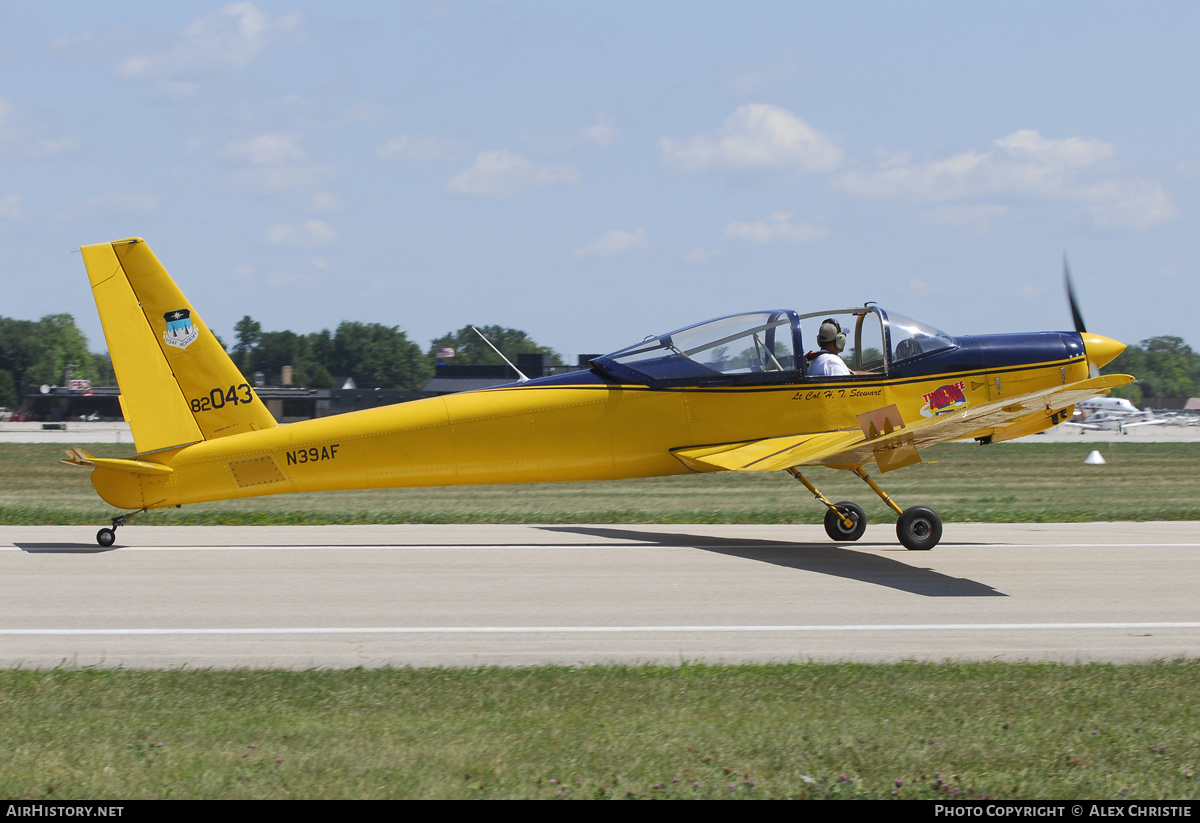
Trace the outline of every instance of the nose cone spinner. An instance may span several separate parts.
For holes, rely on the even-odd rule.
[[[1106,365],[1116,358],[1126,347],[1127,345],[1114,339],[1095,334],[1085,332],[1081,335],[1084,345],[1088,361],[1091,366],[1098,369]]]

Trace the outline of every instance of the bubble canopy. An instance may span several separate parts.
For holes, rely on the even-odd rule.
[[[841,355],[856,374],[886,376],[891,363],[912,359],[956,346],[955,338],[925,323],[868,304],[860,307],[802,314],[782,309],[743,313],[716,318],[647,339],[591,361],[594,368],[622,379],[650,381],[791,382],[805,379],[804,341],[815,350],[818,326],[829,320],[839,323],[848,341]]]

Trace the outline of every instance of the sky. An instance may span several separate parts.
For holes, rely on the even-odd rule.
[[[0,315],[25,319],[70,312],[96,352],[106,349],[78,246],[143,236],[211,328],[232,345],[234,323],[249,314],[267,330],[318,331],[348,320],[397,326],[419,345],[468,324],[514,326],[565,357],[612,351],[658,333],[728,313],[784,307],[806,313],[873,302],[955,334],[1071,329],[1061,272],[1067,255],[1088,330],[1129,342],[1173,334],[1198,347],[1200,176],[1199,3],[883,2],[446,2],[0,2]]]

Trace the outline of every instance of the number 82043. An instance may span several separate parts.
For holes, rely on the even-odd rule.
[[[243,383],[235,386],[231,386],[227,389],[215,388],[210,391],[207,396],[192,399],[190,403],[191,410],[195,413],[211,410],[217,410],[222,408],[227,404],[238,405],[252,403],[253,395],[250,385]]]

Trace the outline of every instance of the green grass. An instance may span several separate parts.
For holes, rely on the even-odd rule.
[[[783,798],[1198,798],[1200,662],[1132,666],[999,665],[813,665],[384,670],[282,672],[220,671],[153,672],[76,670],[0,672],[1,796],[61,800],[73,798]]]
[[[404,489],[288,495],[189,506],[182,509],[140,515],[132,524],[543,523],[818,523],[825,511],[801,486],[784,473],[718,473],[610,482]],[[1050,522],[1178,520],[1200,520],[1200,443],[1101,443],[1107,466],[1085,466],[1082,462],[1095,443],[1074,444],[948,444],[928,449],[924,459],[937,462],[873,476],[903,506],[930,505],[948,522]],[[87,471],[57,464],[63,447],[51,445],[0,444],[0,524],[101,524],[114,513],[91,489]],[[891,522],[895,517],[862,482],[848,473],[816,468],[807,474],[830,499],[858,501],[873,522]],[[129,446],[99,445],[87,447],[98,456],[128,456]]]

